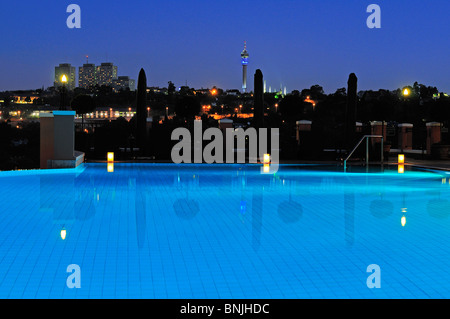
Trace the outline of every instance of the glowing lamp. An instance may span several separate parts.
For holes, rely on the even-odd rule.
[[[62,74],[61,82],[66,83],[67,83],[67,78],[65,74],[63,76]]]
[[[406,224],[406,218],[407,217],[403,216],[402,215],[401,222],[402,227],[404,227]]]
[[[405,158],[404,154],[399,154],[398,157],[398,163],[400,164],[404,164],[405,160]]]
[[[404,172],[404,165],[398,165],[398,172],[399,174],[403,174]]]
[[[263,157],[263,163],[266,164],[270,164],[270,154],[264,154]]]
[[[107,161],[110,162],[114,162],[114,152],[108,152],[107,155]]]
[[[264,164],[263,168],[263,172],[265,173],[269,173],[270,171],[270,164]]]
[[[63,228],[60,233],[60,235],[63,241],[64,240],[65,240],[67,233],[65,229]]]

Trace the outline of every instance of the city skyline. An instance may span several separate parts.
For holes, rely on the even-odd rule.
[[[52,86],[53,66],[66,62],[78,66],[85,62],[85,56],[89,55],[91,63],[98,64],[103,61],[112,61],[121,68],[120,73],[136,78],[141,67],[145,69],[148,76],[148,85],[165,87],[170,80],[178,87],[187,84],[196,88],[217,86],[226,89],[240,89],[242,85],[242,69],[240,53],[245,40],[251,55],[247,75],[252,76],[257,68],[262,70],[268,87],[276,88],[287,87],[288,92],[320,84],[328,94],[346,85],[347,74],[355,72],[360,80],[359,90],[395,89],[418,82],[437,87],[441,91],[450,92],[450,67],[447,61],[449,46],[442,39],[448,29],[446,16],[450,6],[448,2],[435,0],[428,2],[410,1],[408,5],[378,1],[382,11],[382,29],[368,29],[366,25],[368,2],[352,1],[340,4],[324,0],[313,3],[305,1],[279,1],[275,3],[260,1],[255,9],[248,3],[248,10],[235,10],[243,5],[236,1],[210,3],[202,1],[150,4],[131,1],[124,5],[99,1],[93,3],[77,1],[82,11],[81,29],[68,29],[65,24],[67,3],[52,5],[24,1],[20,11],[14,3],[1,4],[5,16],[1,22],[5,43],[10,43],[9,49],[0,52],[0,91],[30,89]],[[35,25],[32,21],[38,6],[46,23]],[[249,80],[248,91],[253,91],[253,84]],[[426,27],[417,21],[429,20]]]

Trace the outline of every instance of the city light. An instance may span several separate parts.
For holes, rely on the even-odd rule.
[[[410,94],[410,90],[408,88],[404,88],[403,93],[404,96],[409,96]]]
[[[312,104],[313,108],[316,106],[316,102],[314,100],[310,99],[310,95],[309,97],[308,95],[304,101],[305,102]]]
[[[217,95],[218,91],[217,93],[217,89],[213,89],[210,91],[211,95]]]

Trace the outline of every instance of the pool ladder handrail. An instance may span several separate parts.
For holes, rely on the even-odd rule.
[[[346,171],[347,167],[347,162],[348,160],[353,154],[362,142],[366,139],[366,165],[370,164],[369,163],[369,138],[381,138],[381,164],[384,164],[384,153],[383,155],[384,147],[384,137],[381,135],[364,135],[354,148],[347,157],[344,161],[344,171]]]

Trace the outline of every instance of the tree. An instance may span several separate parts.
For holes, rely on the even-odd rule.
[[[91,112],[95,110],[95,104],[94,100],[91,96],[87,95],[76,95],[71,102],[71,108],[76,111],[76,113],[82,116],[82,129],[84,129],[84,115]]]
[[[343,88],[341,88],[337,89],[335,93],[333,94],[337,97],[345,97],[347,96],[346,89],[344,86]]]
[[[141,68],[138,78],[137,103],[136,101],[136,117],[137,141],[141,151],[143,153],[146,146],[147,134],[146,130],[147,104],[147,92],[146,94],[147,86],[147,81],[145,72],[143,68]]]
[[[310,90],[310,94],[313,99],[315,99],[315,100],[324,98],[324,92],[323,87],[317,84],[312,86],[311,86]]]
[[[303,101],[299,95],[295,95],[289,94],[291,95],[286,95],[283,99],[279,104],[279,111],[284,119],[288,121],[295,121],[299,119],[302,115],[304,111],[304,106],[305,108]]]
[[[175,88],[176,90],[174,83],[171,81],[169,81],[168,84],[168,93],[169,95],[173,95],[175,92]]]

